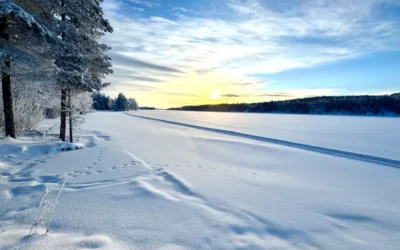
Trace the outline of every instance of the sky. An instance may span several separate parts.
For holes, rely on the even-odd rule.
[[[102,42],[113,48],[109,53],[113,61],[114,74],[107,77],[106,81],[113,84],[104,90],[107,95],[115,96],[120,92],[137,99],[141,106],[152,106],[164,108],[203,104],[256,102],[291,99],[303,97],[326,95],[377,94],[400,92],[400,0],[105,0],[103,4],[105,15],[114,27],[114,32],[102,38]]]

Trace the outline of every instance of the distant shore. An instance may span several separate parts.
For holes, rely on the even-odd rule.
[[[275,101],[255,103],[220,104],[206,105],[186,106],[168,109],[168,110],[191,111],[227,112],[256,113],[296,114],[334,115],[350,115],[373,116],[388,116],[395,117],[400,116],[400,93],[397,93],[389,95],[380,95],[340,96],[326,96],[305,98],[282,101]]]

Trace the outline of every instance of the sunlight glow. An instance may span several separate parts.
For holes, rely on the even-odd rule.
[[[211,92],[210,97],[209,95],[209,99],[214,100],[219,99],[221,95],[221,91],[218,89],[213,89]]]

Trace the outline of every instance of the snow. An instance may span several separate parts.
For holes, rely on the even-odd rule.
[[[51,32],[46,29],[46,28],[36,21],[36,19],[30,14],[18,5],[8,0],[2,0],[4,1],[0,1],[0,14],[3,15],[13,15],[17,18],[25,22],[27,26],[32,27],[34,24],[42,35],[47,35],[52,36]]]
[[[398,130],[400,127],[400,119],[393,117],[368,117],[346,116],[310,115],[261,114],[235,113],[199,112],[163,111],[156,110],[154,111],[143,111],[131,113],[135,115],[156,118],[171,121],[200,126],[237,132],[270,138],[285,140],[292,142],[341,150],[370,155],[375,155],[393,159],[400,160],[400,134]]]
[[[396,167],[399,144],[393,141],[399,136],[392,130],[399,125],[399,119],[380,118],[300,116],[274,115],[197,113],[161,111],[131,112],[130,114],[101,112],[88,115],[78,140],[86,149],[64,152],[59,151],[61,142],[54,141],[44,142],[5,139],[0,142],[0,249],[271,249],[397,249],[400,235],[400,197],[397,191],[400,186],[400,169]],[[47,190],[51,190],[46,197],[47,211],[54,209],[48,235],[42,226],[35,235],[27,235],[37,216],[47,221],[50,214],[38,216],[43,209],[38,207]],[[333,154],[334,149],[356,154],[364,154],[362,158],[351,158]],[[70,174],[57,203],[53,207],[65,174]],[[324,152],[317,152],[311,148],[301,148],[290,142],[325,148]],[[286,140],[288,144],[263,141],[265,137]],[[368,156],[381,158],[383,164],[367,162]],[[151,117],[160,120],[150,120],[131,115]],[[180,124],[165,123],[166,119]],[[393,167],[386,164],[390,159]],[[374,145],[363,146],[366,142]],[[259,137],[243,136],[248,134]]]

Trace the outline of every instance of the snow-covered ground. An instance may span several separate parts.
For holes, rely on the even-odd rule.
[[[281,249],[398,249],[400,236],[400,140],[398,131],[400,118],[376,118],[205,113],[151,111],[147,112],[118,113],[102,112],[89,114],[78,141],[87,147],[81,151],[59,152],[60,142],[41,143],[4,139],[0,142],[0,249]],[[44,235],[45,230],[42,225],[34,235],[29,235],[30,228],[37,222],[41,225],[49,223],[50,234]],[[69,174],[55,207],[64,174]],[[159,120],[142,118],[137,116],[154,118]]]

